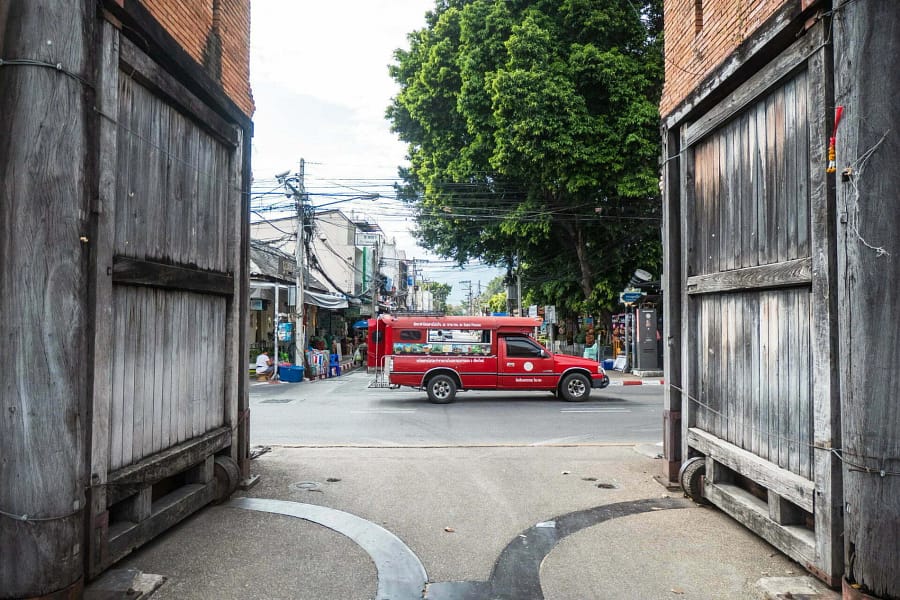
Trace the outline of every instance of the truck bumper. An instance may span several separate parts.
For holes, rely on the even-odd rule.
[[[603,374],[602,376],[592,379],[592,388],[597,389],[601,389],[605,388],[610,385],[610,380],[607,375]]]

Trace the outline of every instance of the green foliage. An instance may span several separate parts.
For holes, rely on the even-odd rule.
[[[660,265],[658,175],[659,120],[657,109],[662,79],[662,0],[437,0],[424,29],[410,34],[410,50],[397,50],[390,72],[401,89],[386,113],[395,132],[408,144],[410,165],[399,172],[405,183],[397,192],[417,209],[417,236],[424,245],[463,264],[473,257],[504,266],[518,259],[529,298],[578,313],[611,307],[635,267],[658,272]]]
[[[505,312],[507,309],[507,296],[505,292],[499,292],[489,296],[488,298],[487,305],[492,313],[501,312]]]

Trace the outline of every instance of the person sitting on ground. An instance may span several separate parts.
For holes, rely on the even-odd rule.
[[[267,380],[271,379],[275,371],[274,363],[265,350],[262,353],[257,356],[256,363],[256,374],[258,380]]]

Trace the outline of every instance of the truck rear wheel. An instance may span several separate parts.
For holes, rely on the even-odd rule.
[[[430,378],[426,385],[426,389],[428,396],[430,402],[437,404],[444,404],[453,402],[457,391],[457,385],[453,378],[447,375],[437,375]]]
[[[560,391],[564,400],[571,402],[578,402],[587,400],[590,395],[590,382],[586,376],[578,373],[572,373],[564,377],[560,386]]]

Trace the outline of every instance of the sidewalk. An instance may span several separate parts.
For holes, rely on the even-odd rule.
[[[654,482],[660,463],[628,445],[570,447],[384,448],[274,448],[253,462],[253,472],[262,476],[261,484],[221,505],[207,508],[116,566],[164,576],[168,579],[152,596],[154,600],[228,599],[361,600],[373,598],[451,600],[484,599],[524,600],[657,599],[752,599],[765,597],[755,585],[761,577],[803,577],[805,571],[715,508],[701,508]]]

